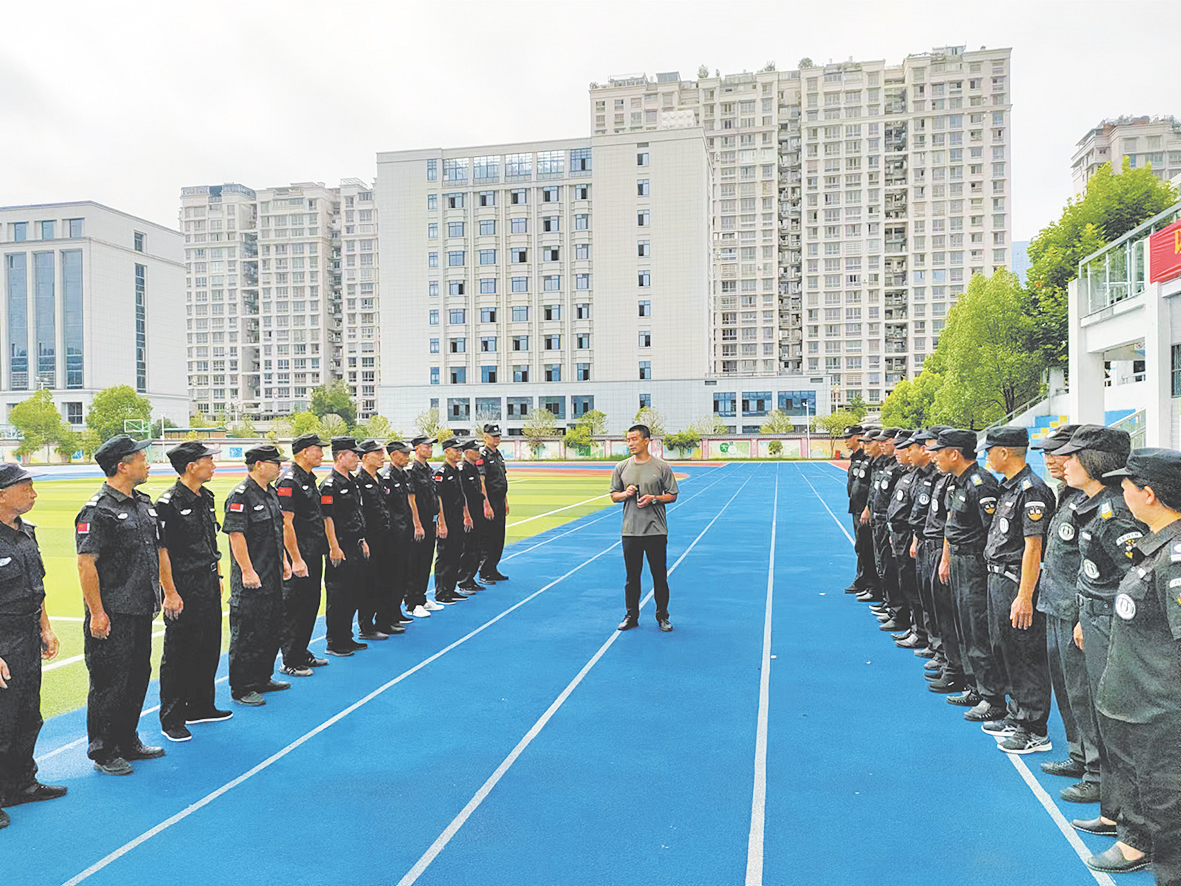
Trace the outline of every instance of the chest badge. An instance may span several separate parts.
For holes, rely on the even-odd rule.
[[[0,567],[5,566],[12,562],[12,557],[4,557],[0,559]]]
[[[1099,570],[1096,564],[1092,561],[1088,559],[1084,559],[1083,564],[1083,571],[1088,578],[1092,580],[1097,580],[1100,576]]]
[[[1118,594],[1114,602],[1114,608],[1117,615],[1127,621],[1132,620],[1135,616],[1137,609],[1136,603],[1128,594]]]
[[[1066,522],[1061,525],[1058,530],[1058,534],[1061,539],[1068,542],[1074,540],[1076,532],[1073,523]]]
[[[999,527],[1002,533],[1008,533],[1010,526],[1009,520],[1002,516],[999,520]]]
[[[128,514],[124,513],[119,513],[118,515],[118,519],[120,520],[124,520],[128,519]]]
[[[192,509],[188,509],[184,509],[180,511],[181,516],[182,515],[186,515],[186,516],[192,513]]]

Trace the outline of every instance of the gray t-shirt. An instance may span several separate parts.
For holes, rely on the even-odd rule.
[[[614,469],[611,482],[611,492],[622,492],[632,485],[637,487],[638,492],[624,501],[622,536],[640,536],[667,535],[666,506],[664,502],[654,501],[643,507],[637,505],[638,498],[644,495],[678,494],[679,490],[673,471],[666,462],[653,455],[648,462],[638,463],[631,457],[619,463]]]

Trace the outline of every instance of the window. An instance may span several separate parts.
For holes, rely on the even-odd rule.
[[[439,310],[430,310],[428,317],[428,324],[432,326],[437,326],[439,323]]]
[[[510,418],[518,417],[522,418],[527,416],[532,409],[532,397],[507,397],[507,416]],[[520,379],[514,379],[516,382]]]
[[[557,419],[565,419],[565,397],[542,396],[538,398],[538,407],[547,410]]]
[[[560,198],[560,188],[550,186],[552,187],[545,187],[541,189],[543,203],[550,203],[559,202]]]
[[[724,417],[732,417],[736,416],[736,393],[732,392],[715,392],[713,396],[714,402],[714,413],[719,416]]]
[[[638,316],[643,317],[648,317],[652,316],[651,300],[641,300],[638,304]]]
[[[429,338],[429,353],[436,354],[440,352],[440,339],[436,337],[437,338]]]
[[[463,222],[452,222],[448,224],[448,237],[463,237],[465,226]]]
[[[40,239],[45,240],[51,240],[55,239],[55,221],[42,221],[39,223],[40,227]]]
[[[449,374],[451,384],[466,384],[466,367],[452,367]]]
[[[543,320],[561,320],[561,305],[547,305],[543,307]]]
[[[495,353],[497,350],[497,340],[495,336],[486,336],[480,338],[480,350],[484,353]]]
[[[457,280],[448,281],[449,295],[465,295],[465,281]]]
[[[574,217],[574,226],[575,230],[589,230],[589,214],[576,214]]]
[[[529,367],[521,365],[523,366],[514,366],[513,371],[513,381],[519,383],[524,382],[528,382],[529,378]]]
[[[484,421],[488,420],[497,421],[501,420],[501,399],[498,397],[477,397],[475,405],[476,407],[476,417],[477,421]]]
[[[79,218],[67,219],[68,233],[69,238],[74,239],[83,237],[83,219]],[[67,408],[73,404],[66,403]]]
[[[589,185],[573,185],[574,199],[577,200],[589,200]]]
[[[497,366],[481,366],[481,379],[482,383],[496,383],[497,379]]]
[[[589,243],[579,243],[574,246],[576,260],[589,260],[591,256],[591,248]]]
[[[639,287],[646,287],[650,286],[650,272],[645,270],[643,271],[639,271],[637,275],[637,283]]]
[[[641,210],[637,212],[637,225],[642,227],[650,225],[650,210]]]
[[[470,401],[466,398],[448,398],[447,404],[447,413],[450,419],[467,421],[470,418]]]
[[[521,218],[514,218],[510,219],[510,233],[515,234],[524,234],[528,232],[528,219],[523,217]]]
[[[496,278],[484,278],[479,281],[479,292],[482,294],[495,294],[497,291],[497,282]]]
[[[637,166],[644,167],[649,166],[649,151],[637,152]]]
[[[496,259],[497,251],[494,249],[479,250],[479,265],[492,265],[496,263]]]
[[[529,335],[518,335],[513,337],[513,351],[529,351]]]
[[[576,363],[576,380],[581,381],[589,381],[591,377],[590,363]]]
[[[575,347],[578,349],[589,349],[591,345],[591,337],[590,333],[577,333],[575,336]]]
[[[639,409],[651,408],[651,393],[641,393],[639,396]]]
[[[430,367],[429,374],[430,381],[428,382],[432,385],[438,385],[440,382],[440,372],[439,367]]]
[[[11,238],[13,242],[26,242],[28,234],[28,222],[15,222],[10,224]]]
[[[451,193],[444,195],[445,205],[446,209],[460,209],[464,208],[464,193]]]
[[[496,191],[484,191],[479,193],[478,198],[478,205],[482,207],[496,206]],[[477,175],[477,179],[481,176]]]
[[[511,291],[515,293],[523,293],[528,292],[528,278],[524,277],[513,277],[511,280]]]
[[[652,378],[651,365],[651,361],[639,361],[639,380],[646,380]]]
[[[643,330],[639,332],[638,339],[638,345],[642,348],[647,348],[651,346],[651,332],[647,330]]]
[[[497,316],[497,308],[482,308],[480,312],[480,322],[485,323],[492,323],[496,322]]]
[[[544,379],[548,382],[561,382],[561,368],[560,364],[547,364],[544,368]]]
[[[574,305],[575,315],[575,319],[590,319],[591,315],[591,305],[588,303],[580,303]]]
[[[455,325],[464,324],[466,321],[466,309],[451,309],[449,312],[449,323]]]
[[[428,210],[438,210],[438,194],[429,194],[427,197],[427,202]]]
[[[523,247],[518,247],[510,249],[510,259],[511,263],[527,263],[528,259],[528,249]]]
[[[637,196],[645,197],[650,196],[650,179],[641,179],[637,181]]]
[[[482,236],[496,235],[496,220],[481,220],[479,223],[479,234]]]
[[[743,392],[742,397],[742,409],[744,414],[761,416],[767,414],[771,408],[772,397],[771,392]]]
[[[543,261],[548,262],[555,261],[559,261],[560,249],[556,247],[543,247]]]
[[[466,339],[462,337],[458,337],[449,339],[449,353],[466,353]]]
[[[75,425],[79,425],[83,423],[83,406],[81,402],[66,402],[62,404],[65,408],[65,417],[68,424]],[[76,235],[81,237],[81,234]]]
[[[591,278],[589,274],[575,274],[575,290],[589,290]]]
[[[438,223],[428,223],[428,231],[427,235],[428,239],[433,240],[438,238]]]
[[[588,172],[592,170],[591,153],[591,148],[587,148],[571,149],[569,155],[569,169],[571,173],[580,172]]]
[[[428,252],[428,267],[433,268],[438,268],[438,252]]]
[[[590,411],[594,410],[594,395],[584,396],[576,396],[571,396],[571,413],[574,418],[578,418]]]
[[[134,232],[133,237],[133,242],[134,250],[140,252],[144,252],[145,248],[145,234],[138,232]]]
[[[511,205],[524,205],[528,203],[528,193],[527,189],[514,189],[509,192]]]
[[[437,159],[428,159],[426,162],[427,181],[436,181],[438,174],[438,163]]]
[[[430,297],[437,297],[439,294],[439,286],[438,281],[431,281],[428,285],[428,291]]]
[[[451,251],[447,253],[448,267],[460,267],[464,266],[465,260],[465,251]]]
[[[541,219],[543,232],[559,232],[560,216],[546,216]]]
[[[561,279],[560,275],[548,275],[543,277],[543,291],[559,291],[561,287]]]

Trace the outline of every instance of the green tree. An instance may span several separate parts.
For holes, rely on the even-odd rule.
[[[327,413],[320,417],[320,428],[325,438],[331,439],[336,436],[345,436],[348,432],[349,426],[344,416],[333,413]]]
[[[543,448],[544,440],[557,437],[556,418],[548,409],[539,408],[530,412],[523,422],[523,436],[529,441],[529,445],[534,455],[539,455]]]
[[[64,462],[69,462],[80,447],[80,440],[81,434],[75,431],[67,425],[63,425],[64,430],[53,449]]]
[[[795,432],[795,426],[790,416],[778,409],[767,414],[763,423],[760,427],[760,433],[767,434],[791,434]]]
[[[701,439],[701,435],[691,428],[684,431],[666,435],[664,439],[665,448],[685,454],[690,453],[694,448],[700,444]]]
[[[988,278],[978,274],[972,278],[965,293],[951,311],[935,352],[945,369],[943,382],[935,394],[933,416],[941,423],[969,429],[980,429],[1011,412],[1019,405],[1037,394],[1041,384],[1042,361],[1032,345],[1033,320],[1028,316],[1028,301],[1014,273],[1001,269]]]
[[[922,372],[912,381],[904,379],[896,384],[893,390],[882,403],[881,412],[882,425],[908,428],[920,428],[935,423],[934,414],[935,396],[943,382],[943,376],[934,365],[936,361],[933,355],[927,361]]]
[[[392,427],[388,419],[378,414],[374,414],[364,421],[359,423],[356,428],[356,433],[359,439],[372,438],[380,441],[394,438],[398,436],[392,432]]]
[[[783,448],[781,440],[772,440],[768,447],[768,452],[771,457],[778,458],[782,453]]]
[[[564,437],[565,447],[578,450],[582,454],[589,454],[589,450],[592,444],[592,434],[589,426],[580,423],[567,429]]]
[[[699,439],[703,437],[720,436],[729,433],[728,427],[723,419],[715,413],[711,413],[700,418],[691,423],[688,429],[698,435]]]
[[[1170,183],[1158,180],[1150,168],[1132,169],[1125,155],[1121,173],[1114,174],[1109,164],[1104,164],[1089,179],[1083,195],[1067,203],[1060,218],[1040,231],[1030,244],[1028,252],[1030,263],[1027,279],[1035,323],[1033,337],[1045,364],[1067,364],[1068,329],[1067,302],[1068,283],[1076,277],[1081,260],[1175,203],[1178,197]]]
[[[865,400],[860,396],[856,396],[849,401],[846,409],[857,416],[857,420],[859,423],[869,411],[869,407]]]
[[[648,426],[652,437],[656,438],[660,438],[664,436],[664,420],[662,415],[656,410],[651,407],[643,407],[635,414],[634,423],[640,423]]]
[[[322,418],[329,414],[335,414],[341,417],[350,428],[355,422],[357,411],[351,395],[351,391],[342,380],[336,379],[318,387],[312,390],[310,397],[310,407],[312,412]]]
[[[321,433],[320,419],[316,414],[310,411],[301,411],[293,414],[290,418],[290,433],[293,438],[310,433]]]
[[[80,433],[78,444],[82,450],[83,454],[86,459],[92,459],[94,454],[101,446],[104,441],[101,437],[98,432],[91,428],[87,428]]]
[[[40,389],[30,397],[14,406],[9,414],[9,421],[21,435],[22,439],[16,450],[17,457],[25,458],[44,447],[59,444],[64,441],[69,442],[73,433],[62,417],[53,401],[51,392],[47,389]],[[76,446],[76,440],[70,450],[71,454]]]
[[[843,439],[845,428],[858,423],[858,419],[853,411],[846,410],[838,410],[827,415],[815,417],[811,424],[811,433],[827,436],[831,440]]]
[[[164,430],[168,428],[174,428],[178,427],[175,422],[166,417],[162,417],[151,425],[151,435],[153,439],[162,439],[164,436]]]
[[[190,427],[210,427],[212,420],[198,409],[190,415],[189,423]]]
[[[120,385],[103,389],[96,394],[86,417],[86,423],[89,428],[97,433],[102,442],[124,432],[124,422],[129,419],[148,422],[151,414],[151,403],[149,399],[139,395],[129,385]]]
[[[437,408],[430,408],[419,414],[414,421],[415,426],[421,434],[434,437],[439,436],[439,431],[441,427],[439,411]]]
[[[607,424],[607,418],[606,414],[596,409],[585,411],[578,421],[578,426],[586,426],[591,436],[602,436],[606,434]]]
[[[259,437],[258,431],[252,420],[245,415],[240,422],[232,423],[226,427],[226,435],[231,438],[254,439]]]

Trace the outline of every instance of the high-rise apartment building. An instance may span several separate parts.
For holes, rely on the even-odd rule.
[[[545,407],[566,427],[591,408],[604,412],[614,433],[626,428],[640,407],[651,406],[663,414],[670,429],[679,429],[714,411],[738,427],[756,425],[780,396],[794,412],[815,411],[815,388],[808,385],[756,385],[759,391],[722,390],[710,372],[709,315],[712,284],[709,203],[711,169],[700,127],[475,148],[379,153],[376,197],[381,217],[380,246],[385,268],[381,336],[398,365],[387,368],[378,410],[405,432],[424,409],[434,405],[448,426],[470,428],[483,421],[499,421],[510,435],[519,434],[530,411]],[[739,392],[751,408],[738,410]]]
[[[152,401],[154,415],[185,425],[189,414],[184,365],[176,359],[174,346],[183,336],[184,274],[182,244],[179,232],[91,201],[0,208],[0,264],[4,297],[0,310],[0,399],[7,411],[39,389],[49,389],[62,415],[78,431],[97,392],[108,387],[126,384]]]
[[[814,65],[808,60],[796,71],[773,70],[684,80],[677,74],[630,75],[591,85],[591,130],[597,135],[643,133],[700,125],[713,171],[711,189],[713,284],[710,339],[711,370],[721,378],[787,371],[828,377],[834,407],[861,398],[871,405],[880,403],[899,380],[915,376],[936,344],[948,310],[973,273],[989,273],[1010,263],[1010,50],[943,47],[889,65],[882,60]]]
[[[1166,182],[1181,173],[1181,123],[1174,116],[1123,116],[1118,118],[1104,120],[1089,131],[1077,144],[1072,160],[1072,181],[1074,193],[1078,195],[1085,192],[1087,182],[1101,165],[1110,162],[1114,172],[1120,172],[1125,156],[1133,168],[1151,167],[1155,176]]]
[[[337,189],[318,183],[301,183],[256,191],[238,184],[187,187],[182,190],[181,222],[185,240],[187,351],[190,395],[195,409],[209,416],[224,414],[232,421],[242,417],[265,420],[306,408],[312,389],[340,378],[350,385],[361,418],[374,413],[379,359],[375,319],[377,293],[376,223],[372,189],[357,179],[345,179]]]

